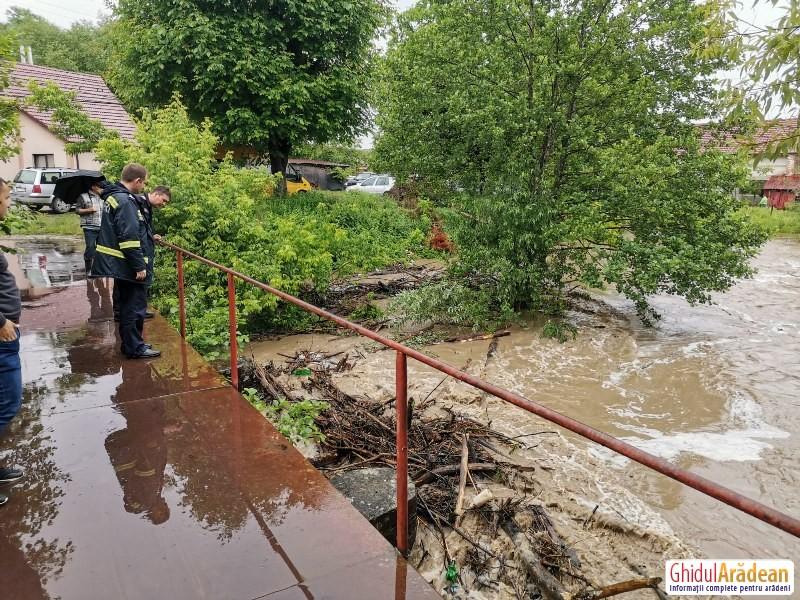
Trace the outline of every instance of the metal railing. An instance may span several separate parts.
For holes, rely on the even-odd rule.
[[[605,447],[790,534],[800,538],[800,520],[777,510],[699,475],[678,467],[665,460],[520,395],[487,382],[445,363],[281,291],[255,279],[177,246],[161,240],[159,244],[176,252],[181,336],[186,337],[185,285],[184,280],[184,256],[193,259],[227,274],[231,369],[231,383],[238,390],[238,368],[237,327],[235,299],[235,279],[244,281],[306,311],[333,322],[396,351],[396,455],[397,493],[397,548],[404,556],[408,550],[408,497],[407,358],[411,358],[496,397],[506,401]]]

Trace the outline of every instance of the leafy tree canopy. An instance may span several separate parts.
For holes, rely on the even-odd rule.
[[[730,192],[746,175],[742,160],[701,149],[693,120],[718,118],[722,106],[713,74],[729,65],[724,54],[704,52],[710,22],[719,23],[719,5],[688,0],[591,0],[585,1],[459,0],[444,2],[427,0],[398,18],[382,70],[382,87],[377,95],[379,135],[375,146],[379,165],[402,178],[416,177],[452,199],[453,231],[460,254],[453,272],[466,297],[504,309],[558,309],[566,292],[576,285],[595,287],[612,284],[634,301],[643,318],[655,318],[646,298],[660,292],[681,295],[691,302],[709,302],[711,291],[727,289],[736,279],[751,274],[748,262],[765,237],[739,214]],[[428,308],[456,313],[454,295],[438,289],[430,296],[448,304]]]
[[[113,22],[104,19],[98,26],[85,21],[77,21],[68,29],[63,29],[26,9],[13,7],[7,10],[7,23],[0,25],[0,32],[12,38],[14,47],[21,45],[31,46],[35,64],[66,70],[91,73],[104,74],[107,70],[111,49]]]
[[[740,98],[751,107],[755,107],[763,120],[773,107],[778,109],[781,114],[789,113],[798,116],[800,104],[800,1],[790,0],[786,3],[775,0],[766,0],[773,6],[780,6],[784,11],[782,17],[775,24],[753,30],[746,36],[738,36],[735,41],[746,57],[744,69],[751,79],[751,85],[744,90],[740,90]],[[766,153],[771,156],[786,155],[789,151],[797,152],[800,145],[800,129],[796,129],[782,138],[776,139]]]
[[[306,144],[298,145],[293,151],[292,155],[296,157],[334,162],[345,164],[355,168],[364,165],[368,164],[371,158],[371,151],[342,144],[331,143],[327,144]]]
[[[100,140],[114,134],[106,129],[100,121],[89,117],[77,103],[77,93],[63,91],[55,84],[49,81],[43,87],[32,81],[29,86],[31,94],[25,100],[25,104],[52,113],[52,124],[49,129],[59,137],[66,141],[65,146],[66,153],[74,155],[94,150]]]
[[[12,100],[2,98],[0,94],[0,160],[6,160],[16,155],[18,151],[19,118],[16,103]],[[0,30],[0,93],[9,85],[10,70],[13,65],[10,61],[13,50],[13,39]]]
[[[142,106],[165,105],[177,91],[195,120],[210,117],[223,143],[230,147],[245,146],[269,156],[273,172],[283,171],[294,144],[305,141],[319,142],[352,137],[358,133],[365,118],[373,37],[382,19],[380,0],[310,0],[303,2],[283,0],[221,0],[119,0],[117,11],[125,35],[116,48],[119,53],[114,79],[116,92]]]

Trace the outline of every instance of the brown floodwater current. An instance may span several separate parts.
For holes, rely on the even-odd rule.
[[[653,297],[652,304],[663,317],[654,328],[643,326],[630,302],[612,292],[594,294],[599,302],[568,314],[579,331],[577,338],[564,344],[541,338],[541,322],[512,328],[512,336],[500,338],[495,356],[486,362],[487,341],[432,345],[424,351],[552,408],[794,516],[800,515],[800,239],[771,240],[754,262],[759,271],[753,279],[738,282],[728,293],[714,295],[715,305],[690,306],[679,297]],[[797,539],[734,509],[569,433],[565,435],[569,455],[560,458],[563,464],[580,463],[597,471],[597,479],[611,482],[639,498],[645,510],[630,509],[624,517],[644,529],[677,536],[707,558],[763,557],[796,559],[800,554]],[[393,352],[376,352],[359,361],[355,369],[338,380],[342,387],[374,397],[393,395]],[[257,343],[251,347],[257,358],[283,360],[276,354],[302,349],[336,351],[353,347],[356,339],[305,335]],[[520,435],[555,428],[537,417],[494,399],[484,404],[485,415],[501,430]],[[411,361],[409,379],[410,395],[424,398],[442,378],[440,374]],[[453,381],[436,393],[442,402],[476,393]],[[587,496],[587,511],[600,499]]]

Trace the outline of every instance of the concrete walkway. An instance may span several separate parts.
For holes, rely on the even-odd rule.
[[[12,498],[0,511],[0,597],[11,599],[111,600],[200,599],[435,599],[440,598],[347,501],[266,420],[245,401],[159,316],[146,324],[146,339],[165,354],[155,361],[122,361],[114,324],[110,317],[110,290],[96,281],[37,299],[23,311],[22,361],[25,393],[23,410],[0,447],[7,461],[25,468],[28,477],[13,487],[0,488]]]

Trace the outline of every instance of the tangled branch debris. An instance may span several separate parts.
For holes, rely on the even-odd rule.
[[[411,398],[408,413],[408,459],[410,476],[417,487],[418,515],[422,522],[413,554],[421,571],[431,571],[439,560],[440,591],[447,598],[466,598],[471,589],[483,593],[486,598],[528,598],[596,600],[643,588],[658,590],[659,579],[646,577],[603,587],[583,574],[578,554],[564,542],[544,508],[535,502],[535,468],[515,461],[514,453],[525,445],[521,438],[510,438],[473,419],[435,404],[431,394],[417,405]],[[257,387],[270,399],[308,397],[323,400],[330,406],[315,421],[324,435],[316,465],[330,474],[370,466],[395,466],[395,421],[394,398],[384,402],[350,395],[335,384],[334,375],[352,369],[354,359],[348,355],[304,351],[287,357],[283,366],[249,363],[241,370],[245,386]],[[308,370],[308,376],[297,377],[298,370]],[[450,575],[458,564],[455,577]]]

